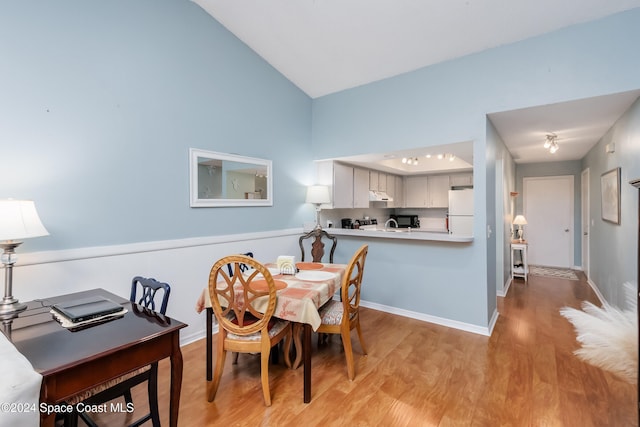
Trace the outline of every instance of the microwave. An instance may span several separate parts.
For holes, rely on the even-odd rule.
[[[420,228],[420,223],[417,215],[392,215],[391,218],[395,220],[398,224],[398,228]]]

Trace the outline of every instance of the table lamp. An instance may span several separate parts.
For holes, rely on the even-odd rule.
[[[517,215],[514,220],[513,223],[514,225],[518,225],[518,237],[520,242],[523,242],[523,230],[522,226],[527,224],[527,222],[526,218],[522,215]]]
[[[313,203],[316,207],[316,227],[317,229],[321,228],[320,221],[320,217],[321,205],[324,204],[330,203],[330,197],[329,190],[328,186],[320,185],[314,185],[308,187],[306,197],[306,203]]]
[[[5,199],[0,201],[0,246],[3,250],[0,260],[4,265],[5,271],[5,292],[4,297],[0,303],[0,316],[4,317],[14,315],[26,309],[26,305],[19,303],[18,299],[12,297],[12,279],[13,265],[17,260],[15,249],[23,242],[18,240],[47,235],[49,234],[41,222],[34,205],[34,201],[24,200]]]

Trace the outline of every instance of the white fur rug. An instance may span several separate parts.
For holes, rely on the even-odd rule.
[[[583,311],[568,307],[562,308],[559,312],[574,325],[577,333],[577,341],[581,343],[582,347],[574,352],[581,360],[611,372],[631,383],[637,383],[638,365],[638,335],[637,314],[635,309],[622,311],[610,305],[606,304],[601,308],[584,301],[582,305]]]

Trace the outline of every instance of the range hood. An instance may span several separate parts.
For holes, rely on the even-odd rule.
[[[369,192],[370,196],[369,201],[379,201],[384,202],[393,201],[393,198],[389,196],[386,192],[370,190]]]

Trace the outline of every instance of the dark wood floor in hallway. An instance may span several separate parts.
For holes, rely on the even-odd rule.
[[[206,395],[204,339],[183,347],[184,374],[180,412],[180,426],[228,425],[237,426],[514,426],[594,426],[637,426],[636,387],[604,371],[581,362],[572,353],[577,347],[573,327],[558,311],[563,306],[579,307],[583,300],[597,302],[595,295],[580,272],[580,281],[530,276],[527,284],[518,279],[512,284],[506,297],[498,299],[499,318],[491,338],[364,308],[361,321],[369,355],[362,357],[357,338],[353,338],[356,363],[356,378],[352,383],[347,379],[346,366],[339,338],[333,337],[329,343],[314,349],[312,403],[302,403],[303,369],[288,370],[282,364],[269,367],[273,406],[266,408],[262,401],[259,373],[259,357],[241,354],[236,366],[228,356],[223,379],[215,402],[207,402]],[[162,423],[168,426],[168,363],[162,361],[159,381]],[[146,410],[145,389],[138,387],[133,395],[138,413]],[[121,425],[131,418],[110,414],[98,419],[108,425]]]

